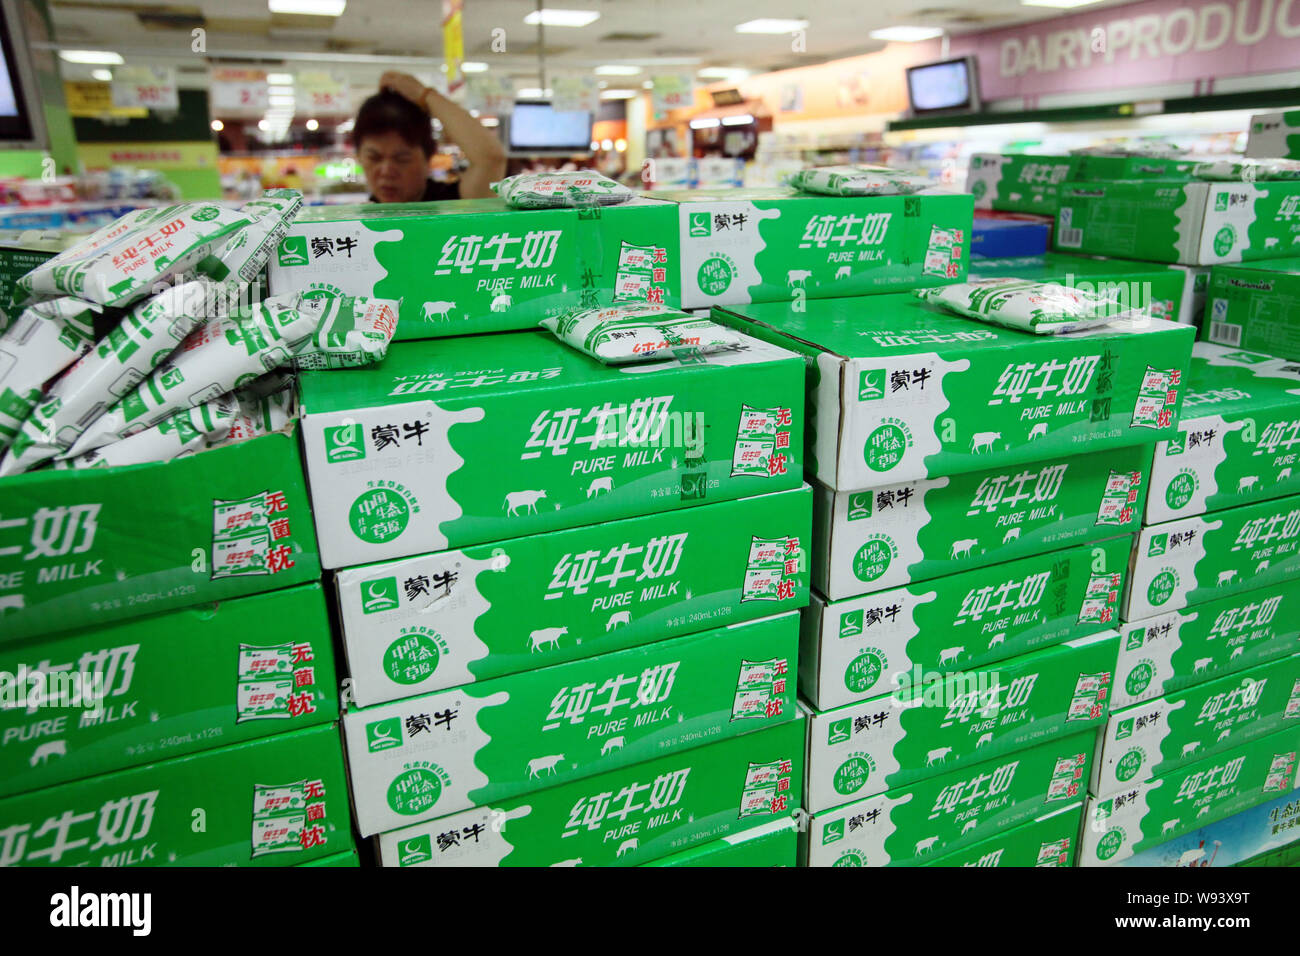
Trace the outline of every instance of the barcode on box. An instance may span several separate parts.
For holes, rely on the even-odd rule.
[[[1073,210],[1069,207],[1064,207],[1059,210],[1058,225],[1058,243],[1061,247],[1072,248],[1079,248],[1082,243],[1082,229],[1071,228]]]
[[[1236,347],[1240,346],[1241,340],[1242,326],[1238,324],[1218,322],[1211,322],[1209,338],[1211,342]]]

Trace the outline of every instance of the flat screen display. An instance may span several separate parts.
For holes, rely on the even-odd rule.
[[[592,115],[589,111],[563,111],[553,109],[549,103],[529,103],[521,102],[515,104],[509,123],[509,145],[512,150],[520,151],[539,150],[568,150],[576,152],[590,152]]]
[[[918,114],[950,110],[977,110],[979,105],[973,64],[967,57],[907,68],[907,75],[909,96],[913,112]]]
[[[27,100],[23,91],[11,39],[14,33],[7,19],[9,11],[0,4],[0,142],[17,142],[30,141],[33,137],[33,130],[27,110]]]

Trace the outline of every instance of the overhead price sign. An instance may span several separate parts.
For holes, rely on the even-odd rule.
[[[228,115],[246,113],[252,115],[261,115],[269,107],[267,73],[261,70],[219,68],[212,71],[210,82],[211,112]]]
[[[178,110],[179,103],[175,69],[170,67],[117,66],[112,70],[111,97],[113,106],[120,108],[142,108],[160,110]]]
[[[336,71],[302,71],[297,74],[296,91],[297,102],[296,107],[297,111],[320,115],[344,115],[351,112],[351,100],[346,74]]]

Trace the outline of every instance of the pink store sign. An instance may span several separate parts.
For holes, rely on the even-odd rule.
[[[982,94],[986,100],[1054,93],[1082,92],[1182,82],[1209,81],[1220,77],[1300,70],[1300,0],[1151,0],[1056,18],[1029,25],[951,38],[951,54],[978,56]]]

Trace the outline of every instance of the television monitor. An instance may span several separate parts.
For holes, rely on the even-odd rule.
[[[508,122],[508,141],[510,152],[553,152],[590,153],[593,119],[591,111],[575,111],[555,110],[549,102],[516,102]]]
[[[39,105],[34,96],[36,83],[25,45],[21,39],[24,35],[21,14],[16,6],[8,2],[0,2],[0,147],[42,146],[43,125],[38,114]]]
[[[948,112],[974,112],[979,110],[980,105],[976,65],[973,57],[961,57],[906,68],[907,85],[912,114],[919,116]]]

